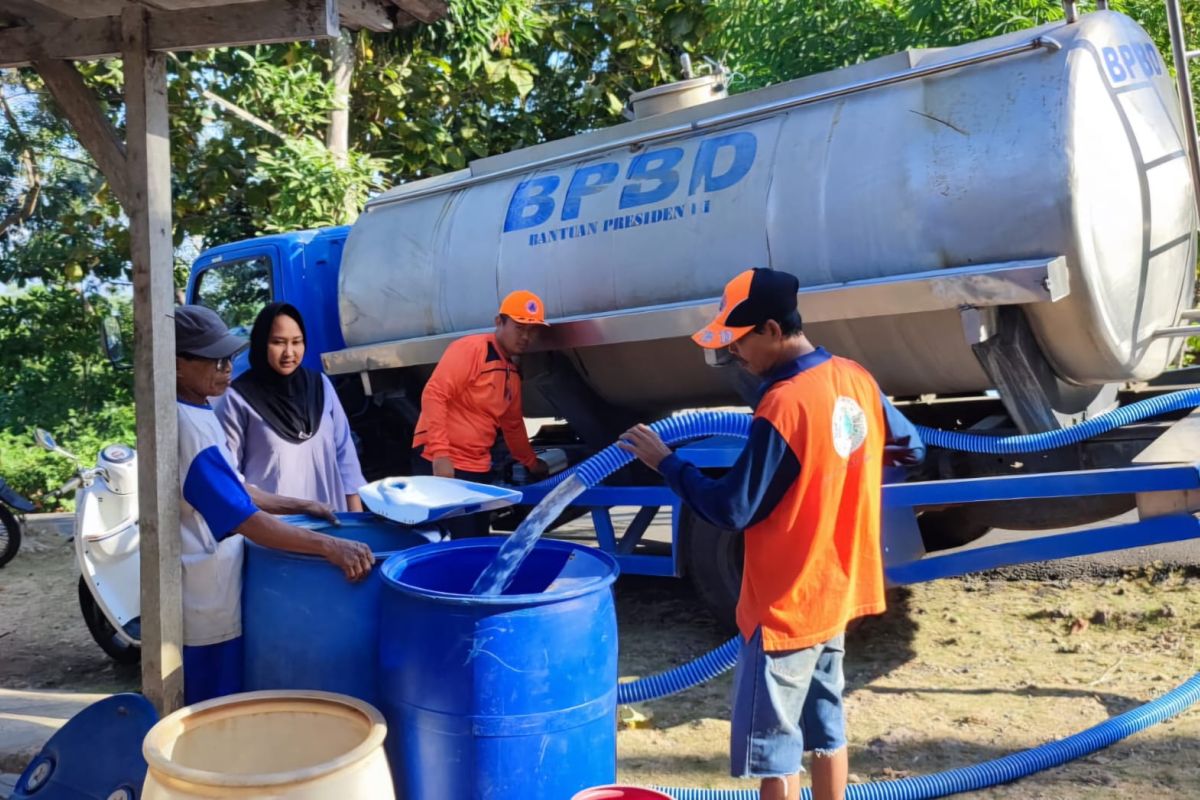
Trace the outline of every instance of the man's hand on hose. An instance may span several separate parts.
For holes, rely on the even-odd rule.
[[[657,471],[660,464],[672,451],[655,432],[645,425],[639,424],[625,432],[617,442],[619,448],[632,454],[653,469]]]
[[[342,570],[348,580],[356,582],[368,576],[374,563],[374,557],[369,547],[365,543],[331,537],[327,537],[325,557],[328,561]]]

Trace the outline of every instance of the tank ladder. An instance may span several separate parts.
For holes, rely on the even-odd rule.
[[[1187,145],[1194,187],[1196,187],[1197,202],[1200,203],[1200,152],[1190,71],[1190,62],[1200,56],[1200,50],[1188,50],[1180,0],[1165,0],[1167,13],[1171,46],[1175,69],[1184,127],[1184,135]]]

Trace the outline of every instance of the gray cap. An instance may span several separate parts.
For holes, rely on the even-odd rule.
[[[206,307],[197,305],[176,306],[175,313],[175,331],[176,341],[175,350],[177,354],[183,353],[213,359],[232,357],[248,345],[246,340],[231,333],[216,312]]]

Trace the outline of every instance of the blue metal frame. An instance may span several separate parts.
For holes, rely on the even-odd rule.
[[[883,540],[886,578],[893,584],[910,584],[1020,564],[1067,558],[1200,537],[1200,519],[1190,514],[1173,515],[1067,533],[1032,535],[1025,540],[938,555],[925,555],[916,520],[919,508],[978,502],[1023,500],[1171,491],[1200,491],[1200,464],[1169,464],[1165,465],[904,483],[886,483],[883,488]],[[624,574],[680,576],[679,553],[681,500],[666,486],[600,486],[583,492],[572,505],[590,510],[600,548],[616,557]],[[679,455],[703,467],[730,466],[741,449],[741,440],[713,438],[680,448]],[[634,550],[656,513],[666,507],[672,516],[671,556],[633,555]],[[619,537],[609,512],[613,506],[632,506],[641,509],[627,528]],[[522,503],[535,504],[547,493],[544,489],[526,488]]]

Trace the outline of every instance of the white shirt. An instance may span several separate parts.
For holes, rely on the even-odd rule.
[[[241,635],[241,583],[244,541],[235,529],[257,511],[245,488],[227,447],[225,433],[212,408],[177,401],[181,495],[180,508],[180,529],[182,541],[184,641],[185,646],[203,646],[231,640]]]

